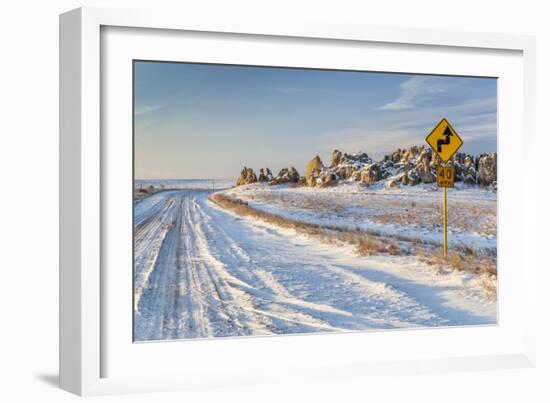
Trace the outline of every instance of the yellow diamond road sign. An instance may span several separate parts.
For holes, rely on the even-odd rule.
[[[426,138],[428,143],[444,163],[451,159],[453,156],[463,144],[462,140],[446,119],[444,117]]]

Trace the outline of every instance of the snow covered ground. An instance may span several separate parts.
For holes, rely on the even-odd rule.
[[[224,189],[232,186],[236,183],[234,179],[135,179],[134,184],[136,189],[145,188],[151,186],[158,188],[163,187],[167,189]]]
[[[436,190],[434,185],[405,186],[398,188],[386,188],[384,181],[368,187],[356,182],[344,182],[337,186],[325,188],[297,187],[290,185],[273,186],[257,183],[228,189],[224,194],[245,201],[253,208],[311,224],[318,224],[365,231],[441,244],[443,239],[442,226],[442,189]],[[448,239],[451,246],[463,246],[496,254],[497,238],[496,192],[490,190],[464,186],[460,182],[455,189],[449,189],[447,193],[448,211]]]
[[[321,244],[318,240],[252,218],[240,217],[220,208],[207,199],[211,190],[189,189],[164,191],[154,194],[135,204],[134,324],[136,341],[207,337],[404,328],[412,327],[496,324],[496,302],[486,298],[478,278],[466,272],[437,273],[432,266],[422,263],[416,256],[388,256],[359,257],[352,246]],[[251,188],[250,199],[260,207],[282,211],[282,205],[262,200],[260,187],[250,186],[227,191],[242,196]],[[299,194],[298,200],[314,190],[306,188],[299,190],[284,187],[279,189],[284,198]],[[294,211],[285,204],[285,211],[307,218],[307,210],[299,204]],[[482,194],[477,196],[482,203],[494,203],[494,196]],[[413,198],[418,203],[432,199],[419,191]],[[384,197],[384,190],[380,190],[367,202]],[[343,197],[341,192],[334,195],[334,200]],[[349,189],[349,197],[353,198],[353,189]],[[353,224],[361,225],[362,217]]]

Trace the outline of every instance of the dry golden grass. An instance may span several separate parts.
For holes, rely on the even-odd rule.
[[[381,243],[375,240],[370,237],[363,235],[357,236],[357,251],[359,255],[364,256],[376,254],[385,252],[385,249]]]
[[[463,266],[463,260],[462,256],[458,253],[457,252],[449,253],[448,260],[450,264],[455,270],[459,271],[463,271],[464,267]]]
[[[492,300],[496,300],[497,294],[497,288],[496,277],[493,275],[489,275],[485,274],[478,277],[478,283],[484,291],[487,299]]]
[[[497,276],[497,271],[496,262],[486,261],[485,262],[481,262],[480,261],[478,270],[482,273],[486,273],[490,275]]]
[[[396,243],[392,242],[388,242],[386,245],[386,249],[387,253],[393,256],[397,256],[401,254],[401,249]]]
[[[465,248],[458,251],[449,253],[448,257],[444,258],[441,254],[427,251],[426,249],[417,251],[417,255],[421,261],[433,266],[440,274],[450,270],[453,270],[475,274],[479,284],[485,292],[487,299],[496,299],[496,282],[497,274],[496,257],[478,254],[473,249]]]
[[[146,188],[134,188],[133,193],[133,197],[134,201],[139,201],[144,199],[156,193],[166,190],[164,186],[156,188],[151,186],[150,186]]]

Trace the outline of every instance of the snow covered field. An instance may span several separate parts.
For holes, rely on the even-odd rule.
[[[437,191],[433,185],[406,186],[388,189],[383,182],[366,187],[357,182],[345,182],[337,186],[325,188],[297,187],[290,184],[274,186],[258,183],[232,188],[224,192],[227,196],[247,202],[252,208],[308,223],[354,229],[438,244],[442,244],[442,190]],[[475,187],[466,187],[459,183],[456,188],[447,190],[449,245],[454,246],[464,246],[496,255],[497,237],[496,192]]]
[[[358,256],[353,246],[324,244],[313,238],[249,217],[241,217],[219,207],[207,199],[212,190],[184,189],[159,192],[135,203],[134,325],[136,341],[207,337],[404,328],[412,327],[496,324],[497,307],[495,300],[487,299],[478,277],[465,271],[438,272],[415,256]],[[225,191],[231,195],[246,198],[256,207],[315,221],[328,220],[355,227],[374,224],[377,230],[392,232],[391,219],[399,215],[404,203],[436,208],[441,193],[419,188],[400,202],[392,201],[382,188],[360,202],[353,188],[326,189],[321,202],[310,197],[316,190],[307,188],[273,187],[250,185]],[[496,247],[496,214],[494,220],[474,226],[466,223],[456,231],[463,234],[461,241],[478,240],[488,247]],[[474,197],[479,208],[496,211],[496,200],[494,194],[464,191],[453,203],[467,203]],[[402,229],[416,236],[430,237],[436,226],[425,226],[419,218],[411,227]],[[386,220],[381,215],[383,211],[391,215]]]

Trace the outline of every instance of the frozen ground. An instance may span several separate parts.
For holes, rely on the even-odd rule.
[[[304,222],[373,232],[391,236],[397,236],[440,244],[443,238],[442,227],[442,189],[436,190],[433,185],[406,186],[388,189],[382,182],[367,188],[356,181],[324,189],[286,185],[272,186],[264,184],[251,184],[230,189],[224,192],[229,196],[248,202],[253,208]],[[447,194],[449,242],[452,246],[461,245],[480,250],[484,250],[496,255],[497,237],[496,193],[492,190],[464,187],[459,183],[456,189],[449,189]]]
[[[135,179],[134,184],[136,189],[152,186],[158,188],[162,187],[168,189],[222,189],[232,187],[235,183],[235,179]]]
[[[469,273],[456,271],[440,274],[413,256],[388,256],[358,257],[351,246],[326,245],[306,236],[249,218],[241,218],[219,208],[208,200],[209,190],[176,190],[157,193],[135,204],[135,266],[134,270],[135,316],[135,337],[137,341],[168,339],[357,330],[404,328],[409,327],[496,324],[496,303],[486,299],[477,279]],[[285,196],[295,190],[282,190]],[[492,202],[489,194],[484,200]],[[417,200],[424,200],[420,193]]]

